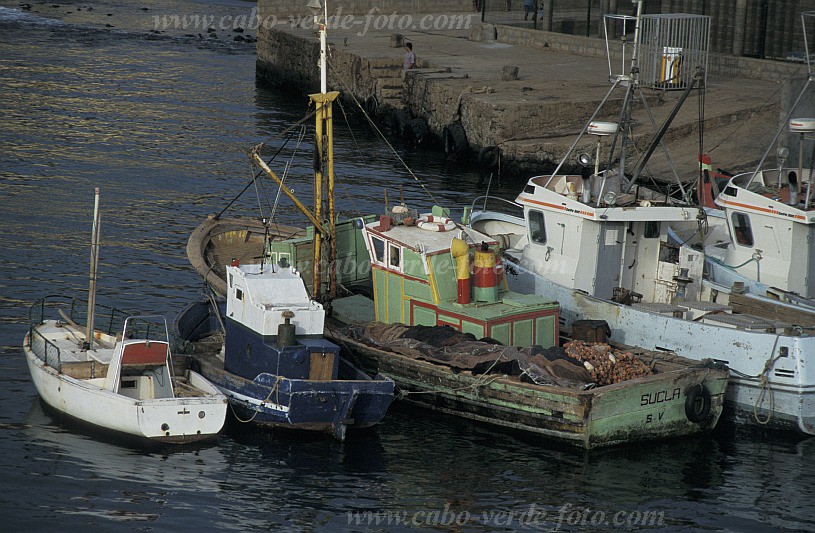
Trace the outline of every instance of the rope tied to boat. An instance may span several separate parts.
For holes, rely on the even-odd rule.
[[[722,261],[716,258],[711,256],[707,256],[707,260],[708,259],[715,263],[728,268],[735,270],[745,266],[754,261],[758,263],[764,257],[759,253],[754,253],[751,258],[744,262],[738,265],[729,265]]]
[[[268,402],[273,393],[277,392],[275,402],[279,405],[279,388],[278,386],[283,377],[278,375],[279,376],[275,376],[275,382],[266,398],[257,405],[253,414],[249,419],[244,420],[236,413],[232,402],[229,402],[230,408],[233,414],[238,421],[244,423],[248,423],[252,422],[260,411],[260,409],[264,403]]]
[[[773,416],[774,404],[774,392],[768,379],[770,371],[776,362],[782,355],[780,354],[774,357],[770,357],[766,362],[760,375],[759,390],[759,394],[753,409],[754,418],[757,423],[761,425],[767,425],[771,420]],[[759,407],[763,404],[765,396],[768,398],[769,405],[767,417],[762,419],[759,413]]]

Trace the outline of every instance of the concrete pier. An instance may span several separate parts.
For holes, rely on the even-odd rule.
[[[482,24],[477,13],[463,12],[441,14],[412,14],[407,29],[384,27],[377,29],[377,20],[356,15],[345,27],[329,27],[329,87],[341,91],[346,101],[354,101],[389,125],[396,135],[410,133],[409,119],[424,121],[438,144],[454,152],[463,135],[468,149],[461,162],[476,164],[478,152],[487,146],[500,148],[502,171],[510,174],[552,171],[611,87],[604,40],[514,27]],[[703,122],[704,146],[717,166],[733,171],[751,169],[763,153],[777,128],[784,84],[793,75],[804,75],[804,65],[713,54],[709,58]],[[308,92],[318,88],[317,70],[318,42],[313,24],[295,27],[281,24],[258,32],[258,78],[268,83]],[[691,95],[664,138],[680,174],[695,176],[699,141],[699,116],[698,95]],[[657,127],[669,113],[682,91],[662,91],[644,88],[642,92]],[[654,129],[643,104],[635,106],[636,123],[634,142],[642,151]],[[419,68],[403,73],[404,49],[391,47],[395,33],[414,44]],[[617,121],[623,90],[613,92],[598,119]],[[586,137],[574,154],[593,149],[595,139]],[[517,79],[504,75],[507,66],[517,67]],[[663,164],[654,157],[651,169],[659,172]],[[611,62],[617,74],[623,61]],[[431,27],[422,30],[418,24],[426,21]]]

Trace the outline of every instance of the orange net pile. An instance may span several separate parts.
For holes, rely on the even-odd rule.
[[[573,340],[564,345],[566,355],[584,365],[591,375],[597,386],[603,386],[653,374],[653,370],[631,353],[615,349],[606,343],[592,342]]]

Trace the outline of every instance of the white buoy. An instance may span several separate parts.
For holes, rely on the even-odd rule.
[[[792,118],[789,122],[789,128],[791,132],[796,133],[811,133],[815,132],[815,118]]]
[[[607,136],[616,133],[618,128],[618,124],[614,122],[597,121],[593,121],[589,123],[587,129],[587,133],[594,135],[601,136]]]

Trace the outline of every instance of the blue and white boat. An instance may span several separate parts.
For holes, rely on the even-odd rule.
[[[228,397],[233,414],[238,421],[273,427],[284,427],[327,432],[339,440],[344,440],[347,427],[370,427],[382,419],[394,397],[394,381],[379,375],[371,377],[340,356],[340,347],[323,338],[325,311],[322,305],[310,298],[299,273],[294,268],[275,265],[252,264],[226,267],[227,287],[226,306],[212,298],[196,302],[188,306],[176,320],[177,339],[190,349],[200,371]]]

